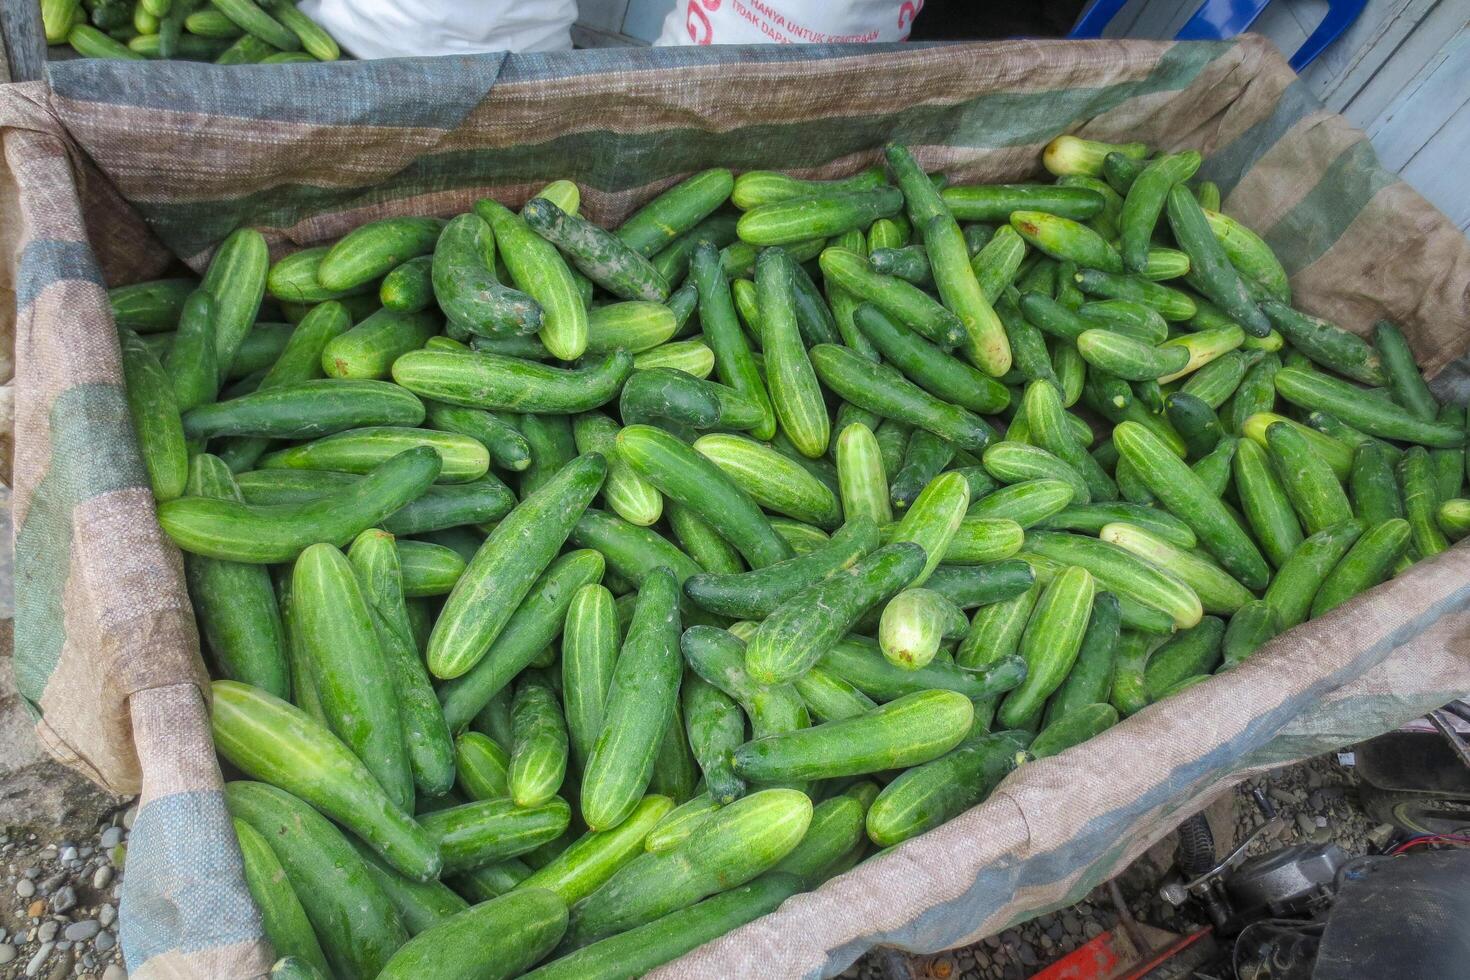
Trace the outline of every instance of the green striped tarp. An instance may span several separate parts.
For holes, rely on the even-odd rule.
[[[1399,321],[1430,372],[1443,370],[1470,349],[1470,242],[1410,188],[1380,167],[1363,135],[1319,107],[1266,41],[1250,37],[1219,44],[1017,41],[992,44],[622,50],[259,67],[81,61],[51,65],[48,80],[0,90],[5,188],[0,217],[15,312],[15,472],[17,681],[51,750],[117,792],[143,791],[122,912],[122,944],[133,976],[257,976],[271,959],[243,881],[208,734],[204,677],[177,553],[158,528],[122,398],[118,345],[103,287],[156,276],[177,259],[200,271],[222,237],[241,225],[261,229],[277,256],[390,214],[458,214],[486,195],[517,205],[550,178],[575,179],[590,218],[610,224],[688,172],[711,166],[779,168],[810,176],[843,176],[875,163],[886,140],[907,142],[924,165],[960,181],[1018,181],[1036,174],[1041,146],[1060,133],[1201,149],[1230,211],[1266,237],[1288,265],[1299,306],[1361,332],[1383,316]],[[834,975],[876,943],[930,952],[978,938],[1080,897],[1221,790],[1255,771],[1387,730],[1470,688],[1470,546],[1460,546],[1277,640],[1239,669],[1154,706],[1081,747],[1015,772],[986,803],[657,971],[663,977]],[[1456,364],[1441,385],[1461,385]]]

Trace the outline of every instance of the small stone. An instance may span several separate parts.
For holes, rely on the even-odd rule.
[[[43,943],[54,940],[60,927],[58,922],[54,920],[48,920],[42,923],[38,930],[38,938]]]
[[[83,859],[91,858],[96,852],[96,848],[91,846],[86,846],[80,849],[79,856]]]
[[[1323,783],[1323,776],[1314,768],[1308,767],[1305,772],[1305,778],[1307,786],[1314,789],[1320,787]]]
[[[40,870],[39,866],[32,866],[25,869],[23,873],[24,877],[33,881],[38,878],[40,874]]]
[[[1065,933],[1062,923],[1054,922],[1046,930],[1044,935],[1055,941],[1059,941]]]
[[[116,944],[116,936],[110,931],[102,931],[96,937],[93,942],[94,947],[100,952],[106,952],[111,950]]]
[[[1066,932],[1075,935],[1080,933],[1081,929],[1081,923],[1077,915],[1069,912],[1063,914],[1062,925]]]
[[[1324,806],[1324,802],[1322,794],[1320,790],[1314,790],[1309,794],[1308,801],[1309,807],[1315,810],[1321,810]]]
[[[55,948],[55,942],[44,942],[26,966],[24,973],[25,977],[34,977],[40,970],[45,961]]]
[[[15,945],[8,943],[0,944],[0,965],[6,964],[16,959],[18,954]]]
[[[1083,934],[1089,940],[1095,938],[1104,931],[1102,926],[1094,919],[1088,919],[1083,924]]]
[[[987,970],[991,965],[991,959],[984,951],[977,950],[974,955],[975,962],[977,967],[982,970]]]
[[[69,911],[77,905],[76,890],[69,885],[58,890],[51,898],[51,905],[52,911],[59,914]]]
[[[49,895],[62,885],[66,880],[66,875],[63,873],[58,873],[47,878],[39,883],[37,887],[38,893],[44,896]]]
[[[111,963],[103,973],[102,980],[127,980],[128,975],[126,970],[121,964],[115,963]]]
[[[127,808],[122,817],[122,827],[129,831],[133,828],[138,812],[138,807],[136,803]]]
[[[1319,844],[1326,843],[1332,838],[1331,828],[1324,826],[1315,828],[1308,838],[1311,842]]]
[[[114,873],[113,868],[107,864],[102,864],[96,870],[92,879],[92,886],[95,890],[100,891],[105,890],[112,881]]]
[[[1366,836],[1368,841],[1378,848],[1384,847],[1394,834],[1395,829],[1393,825],[1386,823],[1382,823],[1377,825],[1367,832]]]
[[[117,827],[109,827],[102,832],[99,839],[99,844],[102,849],[109,849],[121,843],[123,836],[123,832],[121,828]]]
[[[101,930],[101,923],[94,918],[73,923],[65,929],[63,935],[66,940],[74,942],[82,942],[94,938]]]
[[[63,863],[77,860],[79,856],[78,851],[76,847],[68,844],[62,847],[59,853],[59,858]]]
[[[1303,836],[1309,836],[1316,828],[1315,821],[1309,816],[1303,813],[1296,814],[1296,821],[1300,831]]]
[[[26,878],[22,878],[17,884],[16,889],[17,895],[22,899],[28,899],[35,895],[36,891],[36,887],[34,882]]]
[[[98,919],[100,924],[105,928],[110,927],[115,920],[117,914],[114,906],[107,904],[101,907],[98,911]]]
[[[26,909],[27,917],[34,919],[38,918],[44,914],[46,906],[44,900],[38,899],[30,904]]]
[[[1019,956],[1022,964],[1029,967],[1037,965],[1039,961],[1034,947],[1029,942],[1024,942],[1020,945],[1019,952]]]

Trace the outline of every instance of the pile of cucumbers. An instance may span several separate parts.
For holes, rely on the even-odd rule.
[[[339,46],[326,30],[297,8],[294,0],[169,0],[40,0],[43,29],[48,45],[68,44],[83,57],[123,60],[178,59],[230,64],[336,61],[341,55]]]
[[[1239,665],[1271,637],[1354,597],[1469,532],[1463,408],[1435,402],[1399,329],[1382,322],[1370,342],[1292,307],[1288,277],[1264,240],[1221,211],[1217,187],[1194,178],[1201,156],[1058,137],[1043,156],[1055,183],[951,187],[892,144],[885,165],[834,182],[716,168],[684,179],[610,231],[581,217],[578,187],[557,180],[516,211],[488,198],[456,217],[389,217],[272,262],[261,234],[240,229],[222,243],[205,275],[114,288],[128,398],[162,527],[179,546],[214,681],[212,721],[248,882],[288,976],[613,978],[639,975],[979,803],[1017,765],[1065,751],[1147,705]]]

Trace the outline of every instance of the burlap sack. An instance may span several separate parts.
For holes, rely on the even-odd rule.
[[[576,179],[591,218],[610,223],[682,175],[705,166],[777,167],[815,176],[839,176],[875,162],[882,142],[895,137],[956,180],[1011,181],[1035,175],[1040,147],[1059,132],[1201,149],[1230,211],[1264,234],[1290,269],[1299,305],[1361,332],[1382,316],[1402,324],[1428,370],[1438,373],[1470,348],[1470,245],[1447,220],[1378,163],[1363,135],[1319,107],[1267,43],[1250,37],[1223,44],[1013,42],[957,46],[677,49],[257,67],[76,62],[52,66],[49,80],[0,92],[5,169],[0,214],[8,285],[16,291],[17,683],[37,711],[37,733],[56,754],[115,791],[144,794],[129,856],[120,939],[134,976],[251,977],[271,960],[242,878],[208,739],[204,678],[177,554],[157,526],[122,398],[118,346],[103,287],[156,275],[175,256],[199,270],[223,235],[242,224],[260,228],[279,252],[328,239],[384,214],[458,213],[487,193],[515,204],[550,177]],[[1470,688],[1470,547],[1461,546],[1274,642],[1240,669],[1150,708],[1081,747],[1016,772],[984,805],[657,971],[658,977],[831,976],[878,942],[929,952],[980,937],[1081,896],[1223,788],[1252,772],[1387,730]]]

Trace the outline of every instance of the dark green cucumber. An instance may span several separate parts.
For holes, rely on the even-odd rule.
[[[564,933],[567,923],[567,905],[554,893],[541,889],[522,889],[473,906],[442,921],[405,943],[377,975],[384,980],[401,980],[429,976],[450,978],[474,976],[494,980],[518,976],[553,949]]]
[[[700,574],[689,578],[684,585],[686,594],[696,603],[711,612],[733,618],[763,619],[804,589],[851,566],[878,546],[878,532],[871,520],[859,518],[851,521],[835,534],[828,545],[809,554],[743,573],[722,575]]]
[[[518,488],[521,498],[529,496],[546,483],[579,453],[570,416],[530,413],[520,417],[517,425],[531,449],[531,464],[521,475]]]
[[[1318,372],[1289,368],[1280,369],[1275,378],[1276,389],[1285,400],[1306,409],[1324,411],[1356,429],[1369,435],[1441,448],[1462,447],[1467,439],[1464,427],[1450,423],[1421,419],[1394,403],[1366,395],[1360,388]]]
[[[509,794],[508,783],[510,756],[506,749],[488,736],[476,731],[467,731],[460,734],[455,741],[455,760],[457,784],[470,801],[506,798]]]
[[[1387,380],[1380,355],[1372,346],[1361,338],[1325,320],[1310,316],[1273,300],[1267,300],[1260,305],[1273,325],[1299,351],[1316,363],[1365,384],[1382,386]]]
[[[1224,434],[1216,412],[1203,400],[1184,391],[1175,391],[1165,397],[1165,412],[1170,422],[1185,441],[1188,459],[1197,460],[1209,454],[1220,442]]]
[[[329,341],[322,353],[322,369],[327,376],[337,378],[363,379],[388,377],[394,361],[403,354],[420,348],[440,331],[441,319],[431,312],[407,313],[383,309],[368,316],[347,331]]]
[[[737,774],[756,781],[826,778],[861,774],[917,765],[935,758],[955,747],[968,733],[975,713],[969,698],[952,691],[934,690],[904,695],[864,715],[807,729],[759,738],[734,750],[731,761]]]
[[[969,609],[1003,601],[1027,591],[1033,583],[1034,575],[1029,564],[1022,560],[1008,559],[977,565],[958,565],[940,564],[931,575],[925,587],[938,592],[963,609]]]
[[[163,360],[163,364],[172,381],[176,402],[180,411],[184,412],[214,400],[219,386],[219,373],[215,362],[214,315],[214,300],[204,290],[195,290],[185,301],[179,314],[178,327],[174,340]]]
[[[566,465],[539,490],[521,502],[490,534],[456,585],[435,625],[426,656],[432,673],[441,678],[454,678],[467,672],[486,653],[538,576],[568,537],[579,516],[600,487],[606,472],[606,463],[598,454],[587,454]]]
[[[890,483],[890,497],[893,506],[902,510],[910,506],[922,490],[950,464],[956,452],[951,445],[933,434],[921,429],[912,435],[906,447],[903,462]]]
[[[713,245],[697,247],[691,262],[691,276],[698,288],[700,320],[703,333],[715,355],[716,370],[720,379],[758,405],[761,411],[761,421],[752,429],[758,438],[768,438],[774,434],[776,421],[765,387],[735,315],[728,281],[720,265]]]
[[[737,702],[750,719],[753,737],[802,729],[810,724],[809,713],[803,701],[790,684],[762,685],[751,678],[744,666],[746,648],[744,642],[728,631],[707,626],[692,626],[680,638],[681,649],[688,664],[701,678]],[[881,656],[874,649],[874,654],[882,662]]]
[[[1217,672],[1230,669],[1246,659],[1268,641],[1280,632],[1275,610],[1264,600],[1253,600],[1240,608],[1229,620],[1222,642],[1222,663]]]
[[[1116,485],[1100,465],[1087,451],[1087,446],[1075,438],[1070,427],[1056,387],[1042,381],[1033,381],[1027,387],[1023,402],[1026,420],[1032,439],[1041,447],[1060,459],[1079,475],[1086,486],[1088,499],[1080,502],[1116,500],[1118,496]]]
[[[939,195],[956,219],[962,221],[1005,222],[1015,211],[1036,211],[1078,221],[1091,218],[1103,209],[1105,201],[1101,194],[1084,187],[1041,184],[994,184],[990,185],[956,185],[943,188]]]
[[[1389,321],[1383,320],[1374,325],[1374,344],[1395,402],[1421,421],[1434,421],[1439,411],[1438,402],[1430,391],[1419,369],[1407,340],[1400,329]]]
[[[233,826],[240,848],[246,885],[261,915],[262,924],[266,937],[279,955],[299,959],[326,976],[330,970],[318,939],[284,869],[269,843],[254,827],[240,819],[233,819]]]
[[[644,425],[630,425],[619,432],[617,450],[633,468],[668,497],[688,507],[707,521],[738,549],[753,569],[791,557],[791,549],[775,532],[754,501],[715,465],[702,457],[686,444],[659,429]]]
[[[894,419],[929,431],[970,452],[980,453],[994,437],[994,430],[981,418],[955,405],[939,400],[908,381],[895,369],[869,361],[847,348],[834,345],[818,345],[809,352],[813,367],[824,384],[847,401],[889,419]]]
[[[1155,642],[1146,634],[1132,630],[1124,630],[1121,635],[1115,660],[1113,683],[1108,701],[1125,717],[1143,709],[1149,702],[1145,689],[1145,668]]]
[[[1135,273],[1143,271],[1146,266],[1150,241],[1171,189],[1189,179],[1201,165],[1201,155],[1191,150],[1176,154],[1159,156],[1145,166],[1128,188],[1119,222],[1122,259],[1127,269]]]
[[[1278,627],[1284,631],[1302,623],[1307,619],[1314,598],[1329,574],[1365,530],[1363,522],[1353,519],[1309,535],[1281,567],[1264,594],[1264,599],[1274,612]]]
[[[1176,183],[1167,194],[1167,212],[1170,226],[1179,245],[1189,256],[1190,281],[1208,298],[1222,308],[1232,319],[1253,336],[1264,337],[1271,333],[1271,323],[1254,301],[1245,281],[1230,260],[1222,244],[1217,238],[1200,204],[1189,188],[1182,183]]]
[[[903,206],[903,196],[896,187],[879,187],[788,198],[761,204],[746,210],[737,223],[737,233],[742,240],[761,247],[787,245],[815,238],[827,238],[869,226],[873,221],[896,213]]]
[[[915,670],[896,666],[885,658],[875,641],[858,637],[849,637],[832,646],[817,663],[819,668],[845,681],[875,701],[886,702],[925,690],[946,690],[961,694],[972,700],[994,697],[1017,686],[1025,676],[1025,661],[1013,654],[1002,654],[989,661],[959,667],[937,659]]]
[[[393,457],[414,448],[425,447],[432,449],[442,461],[439,480],[450,483],[465,482],[483,477],[489,468],[489,454],[480,443],[468,437],[419,428],[392,426],[370,426],[345,430],[267,454],[260,461],[262,468],[278,467],[328,470],[362,474],[368,473]]]
[[[1140,278],[1117,275],[1095,269],[1080,269],[1074,276],[1074,280],[1084,293],[1106,299],[1120,299],[1138,302],[1153,308],[1167,321],[1176,322],[1188,321],[1195,316],[1198,306],[1191,296],[1179,290]]]
[[[1414,446],[1405,452],[1397,465],[1397,469],[1405,513],[1411,527],[1413,548],[1419,558],[1429,558],[1447,549],[1448,542],[1438,526],[1436,514],[1440,504],[1436,476],[1431,457],[1422,447]]]
[[[108,289],[109,304],[114,318],[118,325],[143,334],[172,330],[177,326],[186,300],[198,290],[198,281],[192,278],[172,278],[154,280]]]
[[[1193,548],[1197,542],[1194,532],[1182,521],[1159,508],[1122,501],[1104,503],[1074,504],[1032,526],[1042,530],[1078,531],[1096,535],[1106,524],[1122,522],[1139,526],[1182,548]]]
[[[586,347],[588,330],[587,309],[576,276],[556,248],[533,231],[524,219],[497,202],[487,198],[476,202],[474,212],[491,226],[499,253],[517,286],[534,298],[543,311],[538,337],[551,353],[562,360],[571,360],[581,355]]]
[[[449,887],[437,880],[418,882],[401,875],[385,864],[367,845],[352,838],[351,842],[372,878],[393,905],[409,934],[416,935],[468,907],[467,902]]]
[[[1376,526],[1388,520],[1405,516],[1404,506],[1394,469],[1397,452],[1386,444],[1375,442],[1368,442],[1359,446],[1355,452],[1349,484],[1354,515],[1370,526]]]
[[[1144,674],[1145,691],[1150,701],[1157,700],[1169,694],[1174,686],[1186,678],[1209,673],[1221,660],[1221,645],[1225,631],[1225,623],[1217,617],[1207,616],[1196,627],[1181,631],[1168,640],[1150,655]]]
[[[1094,580],[1084,567],[1070,566],[1057,575],[1043,590],[1021,639],[1020,652],[1027,664],[1027,674],[1020,686],[1008,694],[998,710],[998,720],[1009,727],[1015,726],[1041,709],[1045,701],[1065,679],[1077,657],[1090,613],[1095,590]]]
[[[464,673],[440,687],[440,698],[446,720],[452,730],[459,730],[473,718],[550,644],[554,642],[564,625],[567,612],[578,590],[601,579],[605,562],[596,551],[580,550],[569,552],[551,561],[530,586],[524,597],[513,610],[480,659]]]
[[[1079,706],[1051,721],[1046,723],[1027,748],[1027,754],[1033,759],[1047,758],[1088,740],[1116,724],[1119,719],[1119,711],[1109,703],[1091,703]]]
[[[980,414],[994,414],[1005,409],[1011,400],[1008,391],[995,379],[963,362],[892,320],[874,305],[862,304],[854,313],[854,322],[882,356],[915,383],[937,398]]]
[[[880,792],[868,811],[866,822],[868,837],[881,847],[890,847],[940,825],[982,801],[1018,763],[1018,758],[1029,740],[1028,733],[1005,731],[991,734],[982,731],[967,738],[947,754],[903,773]]]
[[[762,322],[762,345],[765,358],[765,375],[776,417],[782,429],[804,455],[815,459],[825,452],[830,434],[829,421],[822,394],[796,325],[793,294],[795,265],[782,249],[764,249],[757,259],[755,274],[756,296]]]
[[[240,681],[284,699],[290,696],[290,680],[280,615],[269,574],[264,567],[191,554],[185,556],[185,569],[190,597],[198,617],[202,634],[220,677]],[[239,500],[242,496],[227,468],[218,458],[201,453],[191,460],[188,492],[194,496]]]
[[[611,571],[615,571],[634,584],[641,583],[648,574],[658,567],[669,567],[681,583],[693,576],[703,573],[703,568],[689,556],[654,530],[630,524],[613,515],[590,508],[582,514],[572,532],[570,540],[581,547],[594,549],[604,556]]]
[[[469,483],[431,486],[419,497],[379,523],[385,530],[396,535],[412,535],[469,524],[493,523],[514,507],[514,497],[506,486],[491,474]],[[268,469],[250,471],[239,475],[237,481],[245,502],[253,504],[296,504],[316,500],[357,484],[365,477],[323,470]]]
[[[524,854],[561,835],[570,821],[570,808],[564,800],[555,797],[547,803],[534,807],[517,807],[510,799],[493,799],[468,803],[419,815],[418,821],[426,833],[438,843],[445,873],[453,874],[478,868]]]
[[[237,781],[225,784],[224,797],[231,816],[251,826],[270,844],[305,910],[329,963],[337,976],[375,976],[408,936],[394,909],[342,833],[327,818],[287,792],[262,783]]]
[[[188,453],[173,382],[158,359],[137,334],[127,330],[121,335],[123,373],[126,387],[125,393],[140,452],[154,497],[159,502],[169,501],[183,494],[188,478]]]
[[[730,768],[729,753],[745,741],[745,714],[732,698],[694,673],[685,676],[681,689],[681,699],[688,740],[703,773],[707,790],[715,802],[727,805],[744,793],[744,783]]]
[[[284,256],[269,267],[266,286],[271,296],[280,301],[290,303],[313,304],[369,293],[373,290],[370,281],[350,290],[341,291],[325,288],[317,281],[317,271],[322,260],[330,250],[330,246],[319,246],[299,250]]]
[[[941,347],[954,348],[966,340],[965,326],[959,317],[922,290],[896,277],[878,274],[869,268],[866,258],[857,253],[837,248],[827,248],[821,253],[820,266],[829,283],[835,285],[860,300],[871,304]]]
[[[476,214],[462,214],[448,223],[439,237],[433,253],[431,276],[434,296],[449,321],[479,335],[493,337],[533,334],[541,328],[544,314],[541,305],[527,294],[503,284],[496,278],[494,237],[489,225]]]
[[[1300,544],[1303,538],[1299,522],[1289,496],[1274,472],[1270,458],[1265,449],[1251,439],[1242,439],[1237,446],[1233,466],[1235,485],[1243,513],[1270,563],[1278,569],[1283,565]]]
[[[632,356],[622,349],[593,359],[578,368],[561,369],[514,357],[485,353],[463,353],[428,349],[410,352],[398,358],[393,365],[393,380],[416,394],[457,405],[498,410],[550,413],[577,413],[597,408],[613,399],[632,370]]]
[[[556,693],[538,671],[527,671],[517,685],[512,703],[513,741],[508,786],[511,798],[518,806],[531,807],[547,802],[560,790],[567,768],[569,745],[566,722]]]
[[[647,259],[619,238],[582,218],[565,212],[548,199],[534,197],[522,210],[521,217],[531,229],[561,250],[581,272],[598,285],[623,299],[662,302],[669,295],[669,284]]]
[[[657,196],[624,221],[615,232],[617,237],[636,252],[646,257],[654,255],[684,232],[692,228],[717,208],[729,197],[735,181],[729,170],[714,168],[696,173]]]
[[[190,438],[211,438],[221,436],[255,436],[288,439],[312,439],[349,429],[370,426],[415,426],[424,420],[424,405],[415,395],[387,382],[368,380],[318,379],[274,386],[227,401],[201,405],[184,415],[184,434]]]
[[[1364,591],[1385,581],[1409,546],[1411,534],[1409,522],[1395,517],[1364,532],[1328,575],[1313,599],[1310,614],[1313,618],[1321,616]]]
[[[435,300],[432,281],[432,255],[421,255],[407,261],[394,268],[383,279],[379,289],[379,297],[385,310],[407,313],[414,313],[428,308]]]

